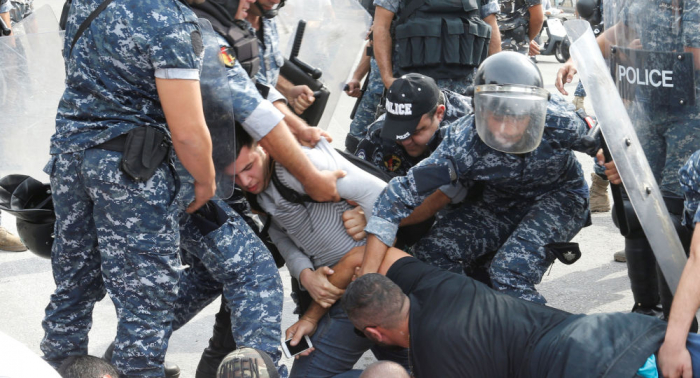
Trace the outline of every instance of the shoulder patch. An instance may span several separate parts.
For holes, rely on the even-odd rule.
[[[384,158],[384,164],[387,169],[391,172],[395,172],[397,170],[401,167],[402,161],[400,157],[395,154],[392,153]]]
[[[202,36],[199,30],[195,30],[191,32],[191,41],[194,52],[197,56],[201,56],[204,50],[203,39],[202,41]]]
[[[236,58],[235,57],[230,51],[230,47],[222,46],[220,50],[220,52],[219,57],[221,61],[226,67],[231,68],[235,65]]]

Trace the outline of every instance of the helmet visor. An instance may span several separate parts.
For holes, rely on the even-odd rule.
[[[548,92],[541,88],[520,86],[482,85],[476,87],[474,96],[475,110],[475,121],[478,135],[489,147],[502,152],[519,154],[530,152],[537,148],[541,141],[545,123],[548,100]]]

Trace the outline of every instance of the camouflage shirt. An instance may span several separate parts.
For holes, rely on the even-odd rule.
[[[59,105],[56,120],[56,133],[52,136],[51,153],[56,154],[84,150],[123,134],[136,127],[151,126],[167,131],[165,118],[159,99],[155,83],[155,78],[198,80],[203,50],[201,36],[195,15],[186,5],[176,0],[123,0],[111,3],[103,12],[96,17],[78,40],[71,53],[71,44],[79,26],[101,2],[100,0],[73,1],[69,14],[64,43],[64,56],[66,67],[66,88]]]
[[[500,11],[497,17],[499,26],[499,28],[507,30],[512,29],[517,26],[518,19],[524,18],[524,23],[527,24],[529,19],[529,8],[536,5],[542,4],[542,0],[498,0]]]
[[[279,48],[279,36],[277,28],[276,18],[269,19],[261,17],[262,22],[261,25],[263,39],[260,44],[259,54],[261,63],[259,72],[255,76],[255,81],[274,87],[278,80],[280,69],[284,62],[282,53]],[[252,31],[260,37],[260,33],[258,33],[251,27]]]
[[[683,221],[686,226],[695,227],[695,224],[700,223],[700,150],[697,150],[690,158],[687,162],[681,169],[679,173],[681,187],[685,195],[685,208]]]
[[[384,244],[392,245],[400,220],[404,218],[429,195],[443,185],[458,182],[467,188],[471,182],[483,182],[483,201],[495,207],[505,210],[518,206],[529,205],[540,197],[553,191],[564,191],[573,196],[588,197],[588,189],[582,170],[572,150],[588,151],[593,149],[583,143],[582,138],[588,131],[586,123],[573,112],[573,107],[561,96],[553,94],[548,106],[546,124],[541,143],[538,148],[527,154],[517,155],[500,152],[490,148],[480,139],[475,128],[473,115],[463,117],[450,125],[442,142],[430,156],[411,168],[406,176],[394,178],[376,202],[372,216],[366,228],[367,232],[377,235]]]

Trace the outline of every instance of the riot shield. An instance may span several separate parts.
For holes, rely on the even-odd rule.
[[[59,33],[56,26],[54,33],[30,34],[0,38],[0,177],[16,173],[29,175],[43,182],[49,180],[42,170],[50,157],[49,153],[50,139],[55,130],[55,120],[58,104],[64,90],[65,72],[61,51],[63,44],[63,32]]]
[[[216,171],[217,185],[217,195],[221,198],[228,198],[233,194],[234,186],[234,173],[233,168],[235,160],[235,124],[232,99],[233,93],[228,81],[225,66],[219,57],[220,47],[217,36],[208,20],[204,19],[199,19],[204,48],[204,54],[200,79],[200,85],[204,114],[211,137],[213,149],[213,159]]]
[[[592,101],[594,110],[611,154],[636,214],[656,257],[658,263],[672,292],[675,293],[683,268],[687,259],[664,201],[659,186],[645,154],[645,145],[638,135],[654,115],[646,114],[645,118],[639,109],[645,109],[638,102],[639,98],[633,100],[621,98],[588,22],[580,20],[572,20],[564,24],[572,41],[571,52],[584,86]],[[614,25],[607,29],[606,33],[619,26]]]
[[[17,36],[29,34],[48,33],[57,33],[59,30],[58,21],[56,16],[52,9],[49,5],[45,5],[37,10],[36,10],[25,18],[13,25],[13,34]]]
[[[281,46],[287,46],[284,55],[289,57],[293,46],[293,37],[299,20],[305,20],[306,24],[304,36],[298,55],[299,60],[319,69],[322,73],[320,80],[330,92],[325,110],[317,126],[327,130],[345,83],[350,74],[357,57],[365,43],[365,37],[371,23],[371,19],[368,13],[357,0],[294,0],[287,1],[277,17]]]

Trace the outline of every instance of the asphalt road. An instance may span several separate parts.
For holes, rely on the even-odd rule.
[[[573,241],[580,243],[583,256],[577,263],[568,266],[557,262],[544,277],[538,289],[549,301],[548,305],[575,313],[593,313],[619,311],[629,311],[633,304],[625,264],[614,262],[612,258],[614,252],[622,249],[624,241],[615,228],[608,213],[593,214],[593,225],[582,230]],[[30,253],[12,253],[0,251],[0,330],[23,343],[39,355],[39,344],[43,336],[41,324],[45,308],[55,287],[49,260],[39,258]],[[182,368],[182,378],[193,377],[201,352],[210,336],[215,314],[220,306],[217,301],[198,315],[187,325],[173,334],[166,359],[176,363]],[[116,318],[112,301],[105,299],[96,305],[93,316],[94,322],[90,334],[89,353],[100,356],[115,336]],[[349,123],[349,114],[354,103],[349,97],[343,96],[328,131],[334,137],[334,146],[342,148]],[[546,89],[555,93],[553,82],[559,63],[551,57],[539,57],[538,65],[546,82]],[[280,271],[285,287],[286,297],[284,307],[283,330],[296,321],[292,311],[294,306],[289,294],[289,275],[286,268]],[[63,4],[62,0],[35,0],[36,8],[48,3],[58,15]],[[579,154],[579,159],[589,180],[593,162],[589,156]],[[14,218],[3,213],[2,225],[14,230]],[[357,365],[362,367],[373,359],[367,353]],[[571,94],[576,85],[571,84],[570,89]]]

